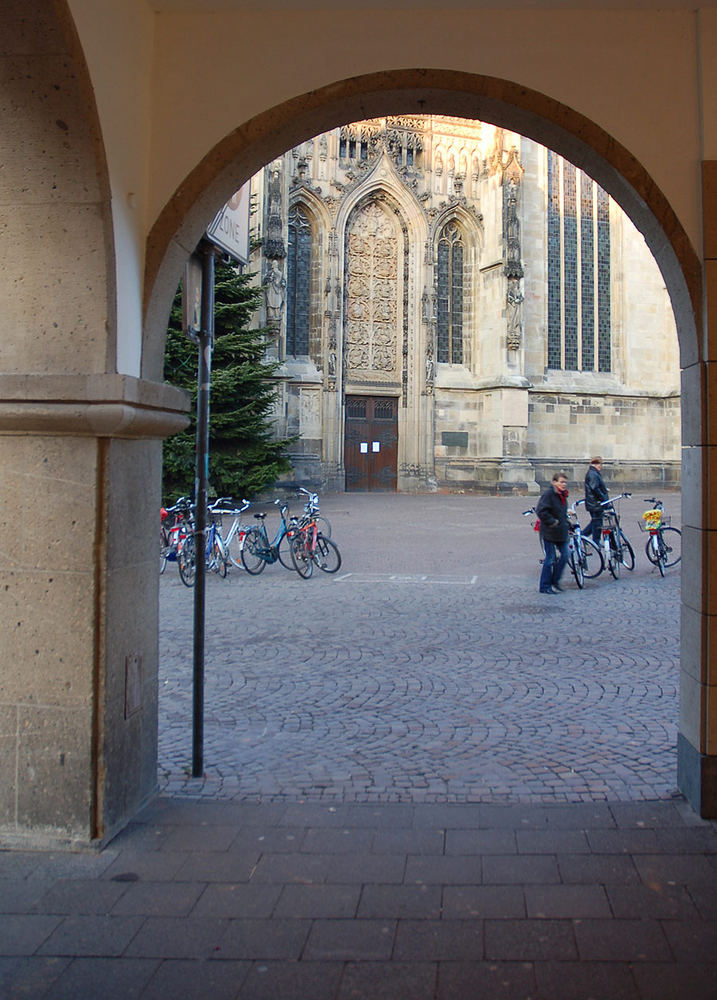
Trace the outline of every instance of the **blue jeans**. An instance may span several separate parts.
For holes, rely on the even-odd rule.
[[[601,540],[603,520],[603,510],[591,513],[591,520],[583,531],[583,535],[589,536],[591,534],[594,541],[598,546],[601,544]]]
[[[559,584],[561,576],[567,561],[569,545],[567,541],[563,543],[556,543],[543,539],[545,554],[542,568],[539,587],[541,592],[547,591],[553,586]]]

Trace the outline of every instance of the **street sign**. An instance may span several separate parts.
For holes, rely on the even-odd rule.
[[[186,261],[182,291],[183,329],[186,336],[195,343],[198,343],[198,338],[201,330],[202,308],[202,289],[203,267],[202,258],[196,252]]]
[[[206,235],[208,239],[242,264],[247,265],[249,258],[250,182],[247,182],[229,201],[216,216],[207,230]]]

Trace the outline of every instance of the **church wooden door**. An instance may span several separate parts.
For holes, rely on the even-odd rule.
[[[398,400],[392,397],[346,396],[345,453],[346,491],[397,491]]]

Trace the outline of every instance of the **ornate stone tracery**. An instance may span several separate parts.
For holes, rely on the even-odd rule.
[[[355,211],[347,228],[345,298],[344,346],[346,370],[354,378],[396,377],[398,373],[397,345],[399,240],[396,226],[386,210],[375,198]]]

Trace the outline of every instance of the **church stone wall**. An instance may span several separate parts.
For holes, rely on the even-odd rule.
[[[593,182],[534,142],[485,123],[430,116],[361,121],[314,138],[275,161],[254,179],[262,244],[254,262],[266,292],[266,321],[275,335],[270,353],[282,362],[276,414],[277,433],[297,437],[290,451],[296,479],[328,490],[345,488],[344,400],[347,395],[389,396],[399,400],[395,487],[400,490],[471,489],[486,492],[535,491],[555,464],[578,471],[598,451],[637,486],[679,479],[680,443],[679,363],[674,322],[664,282],[640,234]],[[301,247],[299,231],[312,235]]]

